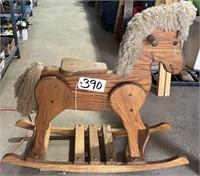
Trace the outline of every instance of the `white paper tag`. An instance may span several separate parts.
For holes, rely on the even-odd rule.
[[[5,57],[5,52],[3,50],[0,55],[0,56],[3,60]]]
[[[87,90],[99,92],[104,92],[106,84],[106,80],[102,80],[93,78],[81,77],[80,76],[78,83],[78,88],[83,90]]]
[[[0,64],[0,71],[2,71],[4,69],[5,65],[5,61],[3,59]]]
[[[22,29],[22,36],[23,40],[28,40],[28,30],[26,29]]]

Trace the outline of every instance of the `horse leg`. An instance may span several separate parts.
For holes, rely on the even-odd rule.
[[[128,140],[130,155],[132,157],[139,157],[142,155],[140,151],[139,144],[138,136],[139,134],[139,130],[143,130],[146,128],[142,121],[140,117],[139,111],[141,108],[145,100],[146,96],[144,90],[140,87],[136,85],[132,84],[123,84],[118,86],[111,92],[110,99],[111,106],[115,112],[119,115],[125,128],[127,132]]]
[[[44,143],[46,132],[49,126],[49,124],[53,118],[65,109],[66,109],[69,104],[71,99],[71,95],[70,91],[68,87],[65,83],[58,79],[54,77],[48,77],[41,79],[37,84],[35,90],[35,95],[38,106],[38,112],[36,116],[35,123],[36,130],[35,131],[35,135],[32,142],[32,147],[29,153],[28,157],[31,158],[44,158],[44,157],[46,153],[44,147]]]

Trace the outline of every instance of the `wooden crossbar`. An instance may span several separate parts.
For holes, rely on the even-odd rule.
[[[90,164],[92,164],[96,165],[100,163],[100,152],[99,145],[98,130],[96,125],[89,125],[89,138],[90,154]]]
[[[74,158],[74,164],[83,164],[85,161],[85,147],[84,132],[84,126],[82,125],[76,125],[75,128],[75,143]]]
[[[110,125],[103,125],[102,132],[103,130],[103,135],[105,150],[106,160],[106,164],[116,164],[116,159],[114,149],[114,144],[113,140],[112,133]]]

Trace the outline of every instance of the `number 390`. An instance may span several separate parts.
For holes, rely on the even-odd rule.
[[[84,77],[83,82],[80,86],[85,89],[89,88],[91,85],[91,87],[93,90],[97,89],[98,90],[102,88],[102,83],[99,81],[97,81],[93,79],[90,80],[86,78],[85,79]]]

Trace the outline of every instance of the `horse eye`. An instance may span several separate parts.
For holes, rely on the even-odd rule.
[[[179,43],[177,41],[173,41],[172,45],[173,44],[175,46]]]

